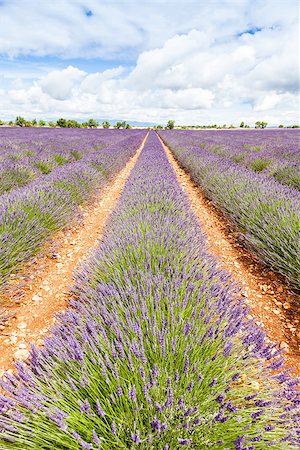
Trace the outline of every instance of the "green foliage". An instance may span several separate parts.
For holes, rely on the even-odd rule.
[[[240,123],[240,128],[244,128],[245,125],[243,121]]]
[[[29,157],[33,157],[35,154],[36,153],[31,150],[26,150],[25,149],[24,154]]]
[[[23,127],[27,127],[36,126],[37,124],[36,118],[31,121],[24,118],[20,116],[17,116],[15,120],[15,125],[18,126]]]
[[[239,154],[232,157],[232,160],[238,163],[239,162],[248,154],[247,152],[243,152]]]
[[[25,167],[18,167],[3,171],[1,174],[0,191],[1,196],[4,192],[8,192],[17,187],[21,187],[26,185],[34,179],[34,175],[33,171]]]
[[[114,128],[120,129],[121,128],[126,129],[131,128],[130,124],[129,124],[125,121],[120,122],[119,120],[114,126]]]
[[[81,128],[81,124],[75,120],[73,118],[72,120],[68,120],[67,123],[67,127],[70,128]]]
[[[264,122],[259,121],[255,122],[255,128],[257,128],[264,129],[267,125],[269,123],[265,122]]]
[[[49,121],[48,123],[49,127],[53,127],[52,128],[56,127],[56,123],[52,121]]]
[[[54,161],[60,166],[67,164],[70,161],[67,158],[59,154],[54,154],[53,157]]]
[[[46,124],[47,123],[43,120],[40,120],[38,124],[39,124],[40,127],[44,127]]]
[[[82,155],[76,150],[71,150],[70,153],[76,161],[77,160],[78,160],[82,159]]]
[[[34,163],[34,166],[42,173],[46,175],[50,173],[51,172],[53,168],[51,164],[48,162],[42,161],[38,161]]]
[[[89,128],[97,128],[98,126],[98,122],[94,119],[90,118],[92,119],[89,119],[88,124]]]
[[[66,128],[68,126],[67,121],[66,119],[62,118],[61,118],[57,120],[56,125],[56,126]]]
[[[174,129],[175,125],[175,121],[173,120],[169,120],[167,123],[167,124],[166,128],[169,129]]]
[[[86,128],[97,128],[99,124],[98,123],[96,120],[91,118],[87,122],[83,122],[81,125],[81,127]]]
[[[22,116],[17,116],[15,120],[15,125],[18,126],[22,127],[26,125],[26,121],[25,118],[21,117]]]
[[[110,128],[111,124],[110,126],[110,122],[106,121],[105,121],[103,122],[102,123],[102,128],[106,129]]]
[[[283,166],[282,167],[278,167],[272,174],[275,179],[282,184],[285,184],[290,186],[296,189],[300,190],[300,176],[299,171],[297,167]]]
[[[249,165],[249,167],[253,170],[257,172],[259,172],[263,170],[271,164],[271,160],[267,159],[260,158],[252,161]]]

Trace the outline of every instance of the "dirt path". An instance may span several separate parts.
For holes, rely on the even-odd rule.
[[[43,345],[43,337],[48,331],[55,320],[55,315],[66,308],[71,295],[69,289],[73,281],[73,273],[76,266],[86,258],[97,245],[107,221],[124,187],[125,183],[141,152],[146,140],[146,136],[141,146],[133,158],[129,161],[125,167],[108,186],[101,191],[98,197],[92,203],[81,208],[82,218],[81,224],[71,227],[66,231],[61,231],[56,234],[51,244],[47,243],[44,252],[44,256],[38,257],[22,271],[25,276],[18,277],[18,287],[11,298],[2,298],[1,302],[7,304],[11,303],[15,309],[14,316],[4,324],[0,326],[0,377],[5,370],[12,370],[15,360],[25,360],[29,354],[29,343],[31,342],[39,346]],[[20,278],[26,280],[23,287],[19,286]]]
[[[190,177],[180,166],[169,149],[161,140],[163,146],[180,184],[187,195],[194,211],[207,238],[208,247],[210,252],[217,257],[219,265],[230,273],[233,279],[240,287],[242,296],[251,309],[257,323],[264,328],[268,338],[274,342],[278,342],[280,347],[284,348],[287,366],[293,369],[293,374],[300,377],[300,296],[290,291],[283,278],[274,273],[257,261],[253,255],[242,246],[238,239],[238,234],[229,222],[203,193],[199,187],[192,181]]]

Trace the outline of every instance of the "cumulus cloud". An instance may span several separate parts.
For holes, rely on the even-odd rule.
[[[51,72],[46,76],[41,79],[38,84],[41,88],[43,92],[47,94],[54,99],[59,100],[65,100],[69,98],[72,94],[72,90],[85,76],[86,78],[87,73],[77,68],[69,65],[66,69],[62,70],[55,70]]]
[[[101,73],[93,73],[86,76],[83,80],[81,84],[81,88],[83,92],[87,92],[92,94],[100,90],[102,85],[105,81],[113,79],[117,77],[123,73],[125,69],[121,66],[115,68],[109,69],[106,70]]]
[[[298,114],[297,91],[299,79],[299,68],[296,57],[299,51],[298,37],[297,2],[291,1],[280,2],[262,1],[219,2],[217,9],[214,3],[174,2],[117,2],[104,4],[94,0],[81,1],[41,2],[32,11],[32,0],[22,0],[23,7],[28,6],[29,15],[20,14],[20,2],[16,0],[4,1],[0,5],[4,26],[0,36],[0,54],[55,55],[59,57],[81,57],[77,64],[73,61],[59,68],[40,69],[26,78],[20,72],[5,78],[6,87],[0,101],[2,111],[7,117],[19,114],[52,118],[63,115],[83,119],[89,115],[101,118],[164,122],[170,118],[182,123],[201,123],[267,120],[273,123],[297,121]],[[98,57],[114,60],[108,70],[89,70],[80,68],[80,61]],[[32,27],[32,21],[40,23],[46,17],[43,27]],[[20,33],[11,33],[18,25]]]

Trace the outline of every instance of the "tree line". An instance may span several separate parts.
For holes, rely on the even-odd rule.
[[[81,123],[73,119],[60,118],[56,121],[52,121],[46,122],[45,120],[41,120],[37,121],[36,119],[28,120],[21,116],[17,116],[15,120],[6,122],[0,120],[0,126],[3,125],[25,127],[44,127],[46,126],[50,127],[71,128],[97,128],[100,126],[107,129],[112,126],[109,121],[103,121],[99,126],[99,122],[92,118],[87,121],[81,122]],[[112,127],[119,129],[127,129],[131,128],[131,125],[125,121],[119,121]]]
[[[112,126],[109,121],[105,120],[100,125],[99,122],[92,118],[81,123],[73,119],[60,118],[56,121],[51,121],[47,122],[44,120],[37,121],[36,119],[28,120],[18,115],[15,120],[6,122],[0,120],[0,126],[6,125],[10,126],[29,127],[45,127],[76,128],[96,128],[101,127],[107,129],[111,127],[118,129],[129,129],[133,127],[126,121],[119,121]],[[166,126],[161,125],[157,125],[147,128],[160,129],[172,129],[176,128],[185,129],[224,129],[247,128],[252,128],[248,125],[243,120],[238,127],[232,124],[228,125],[225,124],[221,125],[214,124],[206,125],[191,125],[185,126],[175,125],[175,120],[169,120]],[[264,121],[257,121],[255,124],[255,128],[259,129],[263,129],[267,127],[268,123]],[[299,128],[299,125],[290,125],[286,126],[281,123],[277,128]]]
[[[185,129],[212,129],[210,128],[217,129],[229,129],[244,128],[246,129],[251,127],[243,121],[240,123],[239,127],[236,126],[232,124],[228,125],[225,124],[221,125],[214,124],[204,125],[191,125],[183,126],[181,125],[175,126],[175,121],[170,119],[165,127],[161,125],[157,125],[152,128],[157,129],[172,129],[176,128]],[[255,128],[259,129],[263,129],[267,127],[268,123],[263,121],[259,121],[255,122]],[[286,126],[281,124],[277,127],[280,128],[299,128],[299,125],[292,125]]]

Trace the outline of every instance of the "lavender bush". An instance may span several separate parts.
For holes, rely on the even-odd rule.
[[[30,364],[18,364],[18,372],[15,377],[8,374],[2,385],[9,395],[0,397],[0,445],[1,449],[117,449],[174,450],[183,448],[198,449],[297,449],[300,443],[299,414],[299,392],[296,387],[297,381],[289,377],[287,371],[280,372],[283,361],[275,345],[265,343],[263,334],[247,317],[248,312],[244,305],[233,296],[233,288],[227,274],[217,269],[214,259],[206,252],[202,233],[155,134],[151,132],[147,143],[128,181],[98,249],[76,277],[75,292],[78,300],[61,318],[42,350],[32,347]]]
[[[254,251],[259,258],[287,278],[294,287],[300,289],[300,193],[296,190],[280,184],[263,174],[257,174],[246,168],[238,166],[227,158],[213,154],[209,151],[198,146],[186,146],[182,143],[180,135],[173,132],[162,131],[160,135],[173,151],[176,157],[185,169],[190,173],[193,180],[201,186],[208,197],[212,199],[218,207],[226,213],[241,232],[247,245]]]
[[[4,284],[9,274],[17,269],[19,265],[30,258],[40,247],[46,238],[69,221],[76,213],[78,204],[82,203],[97,189],[107,184],[108,180],[122,168],[128,160],[136,151],[145,135],[144,131],[133,131],[127,138],[100,151],[94,151],[80,160],[56,170],[48,176],[34,182],[27,187],[13,191],[0,197],[0,287]]]

